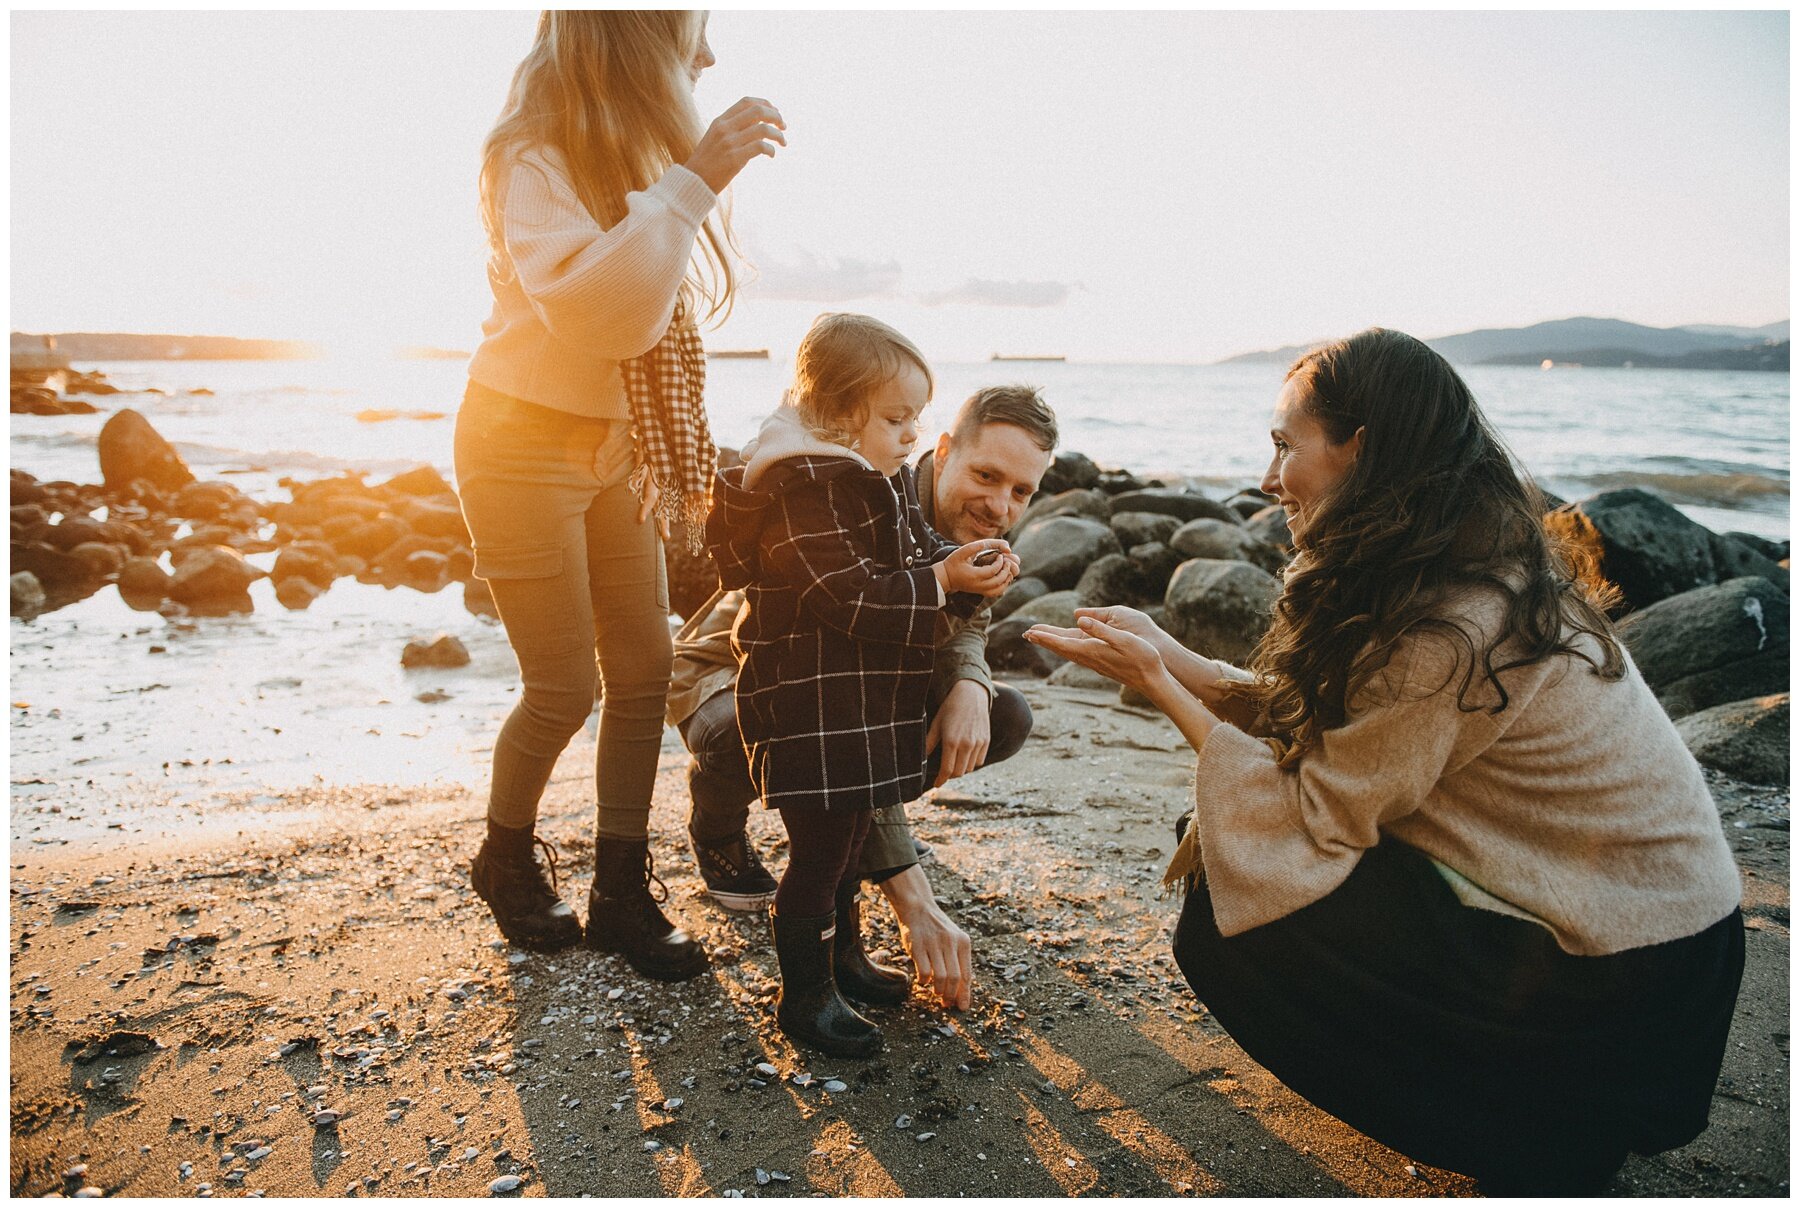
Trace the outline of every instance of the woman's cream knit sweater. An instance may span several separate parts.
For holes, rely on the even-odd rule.
[[[699,229],[717,197],[698,176],[677,164],[646,190],[628,194],[626,217],[604,230],[580,202],[556,150],[534,149],[518,156],[499,183],[502,247],[488,268],[495,303],[468,371],[471,379],[494,390],[536,404],[589,417],[624,418],[628,413],[619,363],[653,348],[667,330]]]
[[[1564,950],[1577,955],[1607,954],[1693,935],[1729,914],[1741,901],[1741,882],[1702,773],[1627,654],[1624,679],[1604,680],[1580,659],[1562,655],[1500,675],[1511,700],[1501,713],[1460,710],[1456,696],[1470,658],[1459,642],[1428,630],[1404,637],[1389,666],[1354,698],[1347,723],[1330,731],[1292,770],[1280,769],[1272,744],[1228,723],[1215,728],[1202,745],[1197,762],[1194,835],[1221,934],[1235,935],[1316,902],[1344,882],[1364,851],[1388,835],[1432,857],[1465,904],[1531,918],[1548,927]],[[1459,619],[1481,649],[1503,615],[1498,592],[1464,596]],[[1470,703],[1495,703],[1490,685],[1470,691]]]

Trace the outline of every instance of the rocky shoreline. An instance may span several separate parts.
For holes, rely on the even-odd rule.
[[[457,587],[469,612],[493,616],[492,596],[479,578],[457,495],[438,471],[425,465],[372,485],[355,473],[305,482],[282,478],[289,500],[256,501],[228,482],[198,482],[172,446],[136,411],[122,408],[107,419],[98,441],[101,483],[40,482],[23,469],[12,469],[11,615],[28,619],[114,586],[129,608],[172,616],[218,616],[252,611],[249,585],[266,576],[285,609],[306,609],[340,579],[429,593]],[[995,607],[989,654],[996,668],[1083,680],[1080,671],[1021,638],[1033,623],[1069,625],[1076,607],[1127,604],[1144,608],[1191,648],[1242,663],[1266,626],[1291,546],[1282,512],[1253,487],[1222,500],[1149,482],[1072,452],[1059,455],[1014,535],[1024,574]],[[1546,499],[1546,525],[1579,546],[1620,593],[1616,618],[1647,679],[1702,762],[1740,778],[1785,784],[1788,770],[1788,547],[1748,533],[1713,533],[1650,492],[1627,487],[1573,502]],[[669,548],[668,564],[672,608],[683,616],[711,595],[717,577],[709,559]]]

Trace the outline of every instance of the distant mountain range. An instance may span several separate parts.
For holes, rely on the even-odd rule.
[[[1580,317],[1540,323],[1520,328],[1484,329],[1429,339],[1425,342],[1454,364],[1538,364],[1545,360],[1598,366],[1631,363],[1648,367],[1788,369],[1787,344],[1790,324],[1786,320],[1757,328],[1704,325],[1656,328],[1613,319]],[[1240,354],[1219,363],[1286,363],[1316,344]]]
[[[46,339],[52,340],[54,353],[73,361],[192,360],[284,360],[316,358],[323,353],[319,345],[295,341],[248,339],[214,336],[76,332],[45,334],[11,332],[11,353],[42,356],[47,350]]]

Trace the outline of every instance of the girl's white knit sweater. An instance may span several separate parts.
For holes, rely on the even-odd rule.
[[[629,413],[618,363],[653,348],[667,330],[699,228],[718,199],[698,176],[677,164],[646,190],[627,194],[627,216],[604,230],[578,199],[558,151],[536,147],[517,156],[499,182],[502,247],[488,267],[495,307],[483,327],[484,339],[469,365],[471,379],[496,391],[543,406],[590,417],[625,418]]]

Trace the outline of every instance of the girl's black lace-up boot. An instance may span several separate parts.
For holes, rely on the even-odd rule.
[[[520,947],[546,953],[567,948],[582,940],[582,927],[573,909],[561,899],[558,886],[556,849],[544,839],[533,836],[512,850],[491,840],[485,841],[471,863],[471,880],[477,895],[488,904],[505,939]],[[542,849],[547,860],[540,861],[533,847]]]
[[[684,981],[704,971],[709,961],[703,948],[662,914],[658,904],[667,902],[667,888],[654,874],[647,840],[629,841],[600,837],[596,842],[595,875],[589,898],[589,913],[585,937],[588,948],[622,955],[639,974],[662,981]]]

